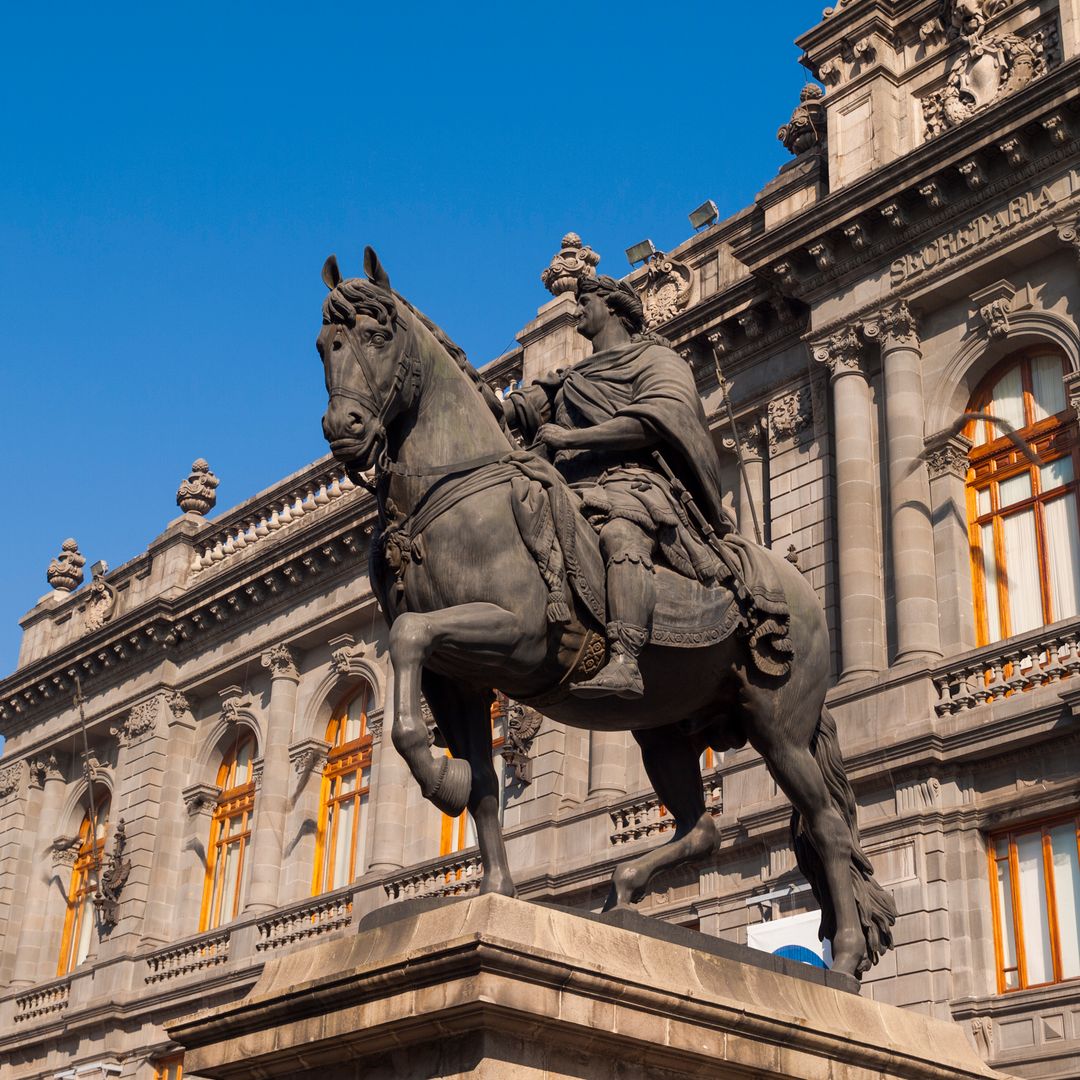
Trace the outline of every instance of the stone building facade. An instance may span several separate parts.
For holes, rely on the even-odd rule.
[[[1080,728],[1080,544],[1075,477],[1080,394],[1080,0],[839,0],[798,43],[820,87],[805,90],[780,136],[794,156],[747,209],[704,228],[630,273],[651,321],[693,365],[721,453],[740,529],[789,555],[817,589],[829,615],[836,681],[829,695],[858,797],[863,841],[898,905],[897,946],[865,980],[865,995],[960,1022],[986,1060],[1016,1076],[1062,1078],[1080,1075]],[[0,684],[0,724],[8,741],[0,765],[0,1077],[178,1077],[181,1063],[168,1025],[198,1007],[243,997],[269,955],[352,932],[363,913],[413,896],[474,891],[479,873],[466,822],[446,821],[420,798],[389,738],[392,679],[382,624],[364,574],[374,506],[325,458],[208,521],[217,481],[201,461],[181,491],[183,512],[138,557],[82,587],[84,558],[70,542],[48,571],[53,590],[26,615],[18,669]],[[567,730],[503,701],[492,714],[509,852],[523,896],[597,909],[618,860],[663,840],[668,824],[626,735]],[[657,917],[741,941],[765,940],[763,925],[795,926],[812,905],[789,846],[788,805],[749,748],[702,762],[710,807],[722,829],[723,851],[706,865],[660,878],[641,907]],[[543,280],[554,296],[485,373],[501,389],[585,354],[572,322],[574,276],[596,272],[597,256],[570,233]]]

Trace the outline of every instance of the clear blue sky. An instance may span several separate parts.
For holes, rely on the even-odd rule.
[[[219,510],[232,505],[325,452],[319,424],[325,400],[314,342],[320,319],[322,261],[335,251],[347,275],[359,273],[363,245],[375,245],[398,288],[436,319],[482,364],[505,350],[547,297],[538,276],[570,228],[602,254],[601,272],[625,273],[624,248],[648,236],[665,249],[688,235],[687,212],[711,196],[726,215],[747,204],[788,157],[775,138],[806,81],[792,39],[820,19],[822,2],[714,3],[471,5],[346,4],[8,5],[0,51],[0,352],[4,381],[0,449],[9,480],[0,546],[0,676],[16,667],[20,617],[47,589],[44,570],[66,536],[75,536],[89,563],[103,557],[114,568],[141,550],[177,514],[174,493],[194,457],[205,456],[221,479]]]

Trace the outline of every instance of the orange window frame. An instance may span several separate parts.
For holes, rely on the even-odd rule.
[[[372,760],[372,737],[368,729],[368,709],[373,697],[371,685],[364,682],[340,702],[328,726],[326,737],[331,746],[323,773],[312,888],[312,895],[318,895],[349,883],[356,878],[357,842],[362,826],[363,801],[370,791],[369,777]],[[343,804],[353,802],[351,835],[345,841],[350,844],[348,881],[334,881],[338,845],[341,841],[339,826]],[[345,742],[349,708],[361,697],[359,736]],[[351,790],[344,790],[346,778],[355,775],[356,781]]]
[[[255,786],[252,767],[255,745],[254,735],[247,731],[241,731],[218,769],[217,782],[222,791],[212,816],[207,865],[199,926],[200,932],[213,929],[238,916],[239,912],[247,849],[251,836],[251,826],[255,805]],[[226,906],[225,897],[228,883],[225,879],[230,847],[236,850],[235,886],[231,902]],[[243,750],[249,751],[242,775],[239,770],[238,763]]]
[[[1043,466],[1066,457],[1072,458],[1074,481],[1045,493],[1041,489],[1040,468],[1021,454],[1007,434],[971,448],[966,491],[971,576],[973,584],[977,640],[979,646],[991,644],[986,582],[981,535],[982,527],[991,524],[994,544],[993,561],[996,568],[998,609],[1001,641],[1012,636],[1012,617],[1008,594],[1008,571],[1004,548],[1004,519],[1034,509],[1043,625],[1055,621],[1054,602],[1049,589],[1049,553],[1043,507],[1070,492],[1076,496],[1080,515],[1080,442],[1071,408],[1035,422],[1030,360],[1037,356],[1058,355],[1065,373],[1065,357],[1057,350],[1044,346],[1009,355],[985,377],[971,402],[970,411],[985,411],[991,400],[994,386],[1013,367],[1020,365],[1026,425],[1017,433],[1033,450]],[[1032,496],[1000,508],[996,485],[1025,473],[1030,474]],[[978,494],[988,488],[992,506],[988,513],[978,514]],[[979,421],[972,420],[965,429],[965,435],[972,439]]]
[[[993,918],[993,930],[998,994],[1003,994],[1066,982],[1080,982],[1080,976],[1066,978],[1062,977],[1060,934],[1052,863],[1051,829],[1071,821],[1074,825],[1080,861],[1080,814],[1067,814],[993,833],[987,839],[988,870]],[[1017,838],[1041,832],[1042,871],[1047,903],[1046,917],[1048,921],[1053,978],[1045,982],[1033,984],[1028,982],[1024,937],[1024,914],[1021,908]],[[999,862],[1007,862],[1013,924],[1012,928],[1007,928],[998,895],[997,876]],[[1006,967],[1004,963],[1005,934],[1012,929],[1015,965]],[[995,850],[998,840],[1008,840],[1006,855],[998,856]],[[1016,971],[1017,986],[1007,987],[1007,974]]]
[[[181,1053],[158,1061],[155,1066],[155,1080],[183,1080],[183,1065],[184,1055]]]
[[[80,826],[79,835],[80,844],[71,876],[57,969],[57,976],[67,975],[78,966],[78,943],[82,934],[85,919],[92,916],[92,904],[87,902],[97,888],[97,876],[104,857],[105,833],[104,822],[108,815],[109,797],[99,799],[94,815],[87,811]],[[94,842],[95,822],[99,827],[102,835]]]

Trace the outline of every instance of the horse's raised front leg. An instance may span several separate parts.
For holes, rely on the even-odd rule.
[[[471,786],[467,807],[476,826],[479,849],[484,872],[480,893],[496,892],[508,896],[516,895],[507,860],[499,816],[500,798],[499,777],[492,762],[491,692],[474,689],[425,670],[422,681],[424,695],[455,759],[465,759],[471,768]]]
[[[675,724],[663,727],[632,732],[641,749],[643,763],[660,801],[671,812],[675,822],[675,833],[670,841],[616,868],[604,910],[629,906],[641,899],[651,878],[659,871],[711,854],[719,843],[719,833],[711,816],[706,812],[698,750]]]
[[[519,618],[507,609],[489,603],[470,603],[427,613],[404,613],[395,620],[390,632],[389,650],[395,673],[395,710],[392,739],[420,786],[422,794],[444,813],[456,817],[466,808],[472,784],[472,771],[467,760],[433,753],[428,743],[427,727],[421,713],[421,675],[425,662],[437,651],[443,649],[467,652],[471,661],[491,660],[494,665],[509,656],[520,643],[523,634]]]

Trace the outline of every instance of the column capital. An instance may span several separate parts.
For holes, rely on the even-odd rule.
[[[859,374],[865,376],[865,343],[861,334],[859,324],[852,324],[840,330],[826,339],[812,345],[812,353],[814,360],[827,366],[833,380],[848,374]]]
[[[270,670],[272,679],[284,678],[295,682],[299,681],[299,671],[297,661],[297,655],[294,649],[283,643],[272,646],[269,650],[262,654],[261,661],[262,666]]]
[[[924,452],[930,479],[935,480],[949,475],[965,480],[968,467],[968,456],[973,445],[970,439],[946,429],[926,439]]]
[[[307,738],[289,746],[288,753],[295,772],[301,779],[301,785],[314,772],[322,768],[330,749],[330,745],[327,741],[315,738]]]
[[[1070,372],[1064,376],[1063,381],[1068,402],[1071,407],[1080,414],[1080,372]]]
[[[917,319],[905,300],[884,308],[872,319],[867,321],[862,328],[866,338],[871,340],[880,339],[883,349],[902,347],[918,349],[920,345]]]
[[[722,440],[724,449],[734,451],[736,447],[736,441],[743,457],[747,459],[758,460],[763,458],[767,424],[764,416],[756,414],[748,417],[737,419],[734,434],[725,436]]]

